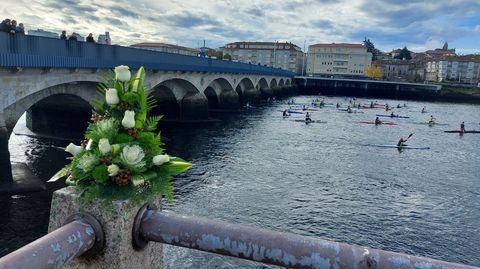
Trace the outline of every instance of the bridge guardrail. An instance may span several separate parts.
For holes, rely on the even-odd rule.
[[[98,220],[88,213],[80,213],[69,216],[64,225],[56,230],[5,256],[0,258],[0,269],[13,269],[20,268],[24,269],[35,268],[45,269],[50,268],[60,268],[69,261],[79,256],[90,257],[97,254],[102,250],[104,243],[104,236],[102,228]]]
[[[294,77],[294,73],[286,70],[275,68],[223,60],[184,55],[113,45],[108,45],[35,36],[12,34],[0,32],[0,67],[21,67],[44,68],[113,68],[119,65],[127,65],[132,68],[143,66],[148,69],[159,70],[239,73]]]
[[[290,268],[314,268],[369,269],[419,268],[438,269],[472,269],[476,267],[421,257],[358,246],[288,233],[278,232],[235,224],[225,222],[217,220],[181,216],[171,212],[162,212],[144,205],[139,211],[135,220],[132,237],[134,246],[139,249],[145,247],[148,241],[152,241],[250,260]]]

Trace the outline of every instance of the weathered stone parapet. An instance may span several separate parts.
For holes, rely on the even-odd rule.
[[[63,268],[97,269],[102,268],[108,269],[113,268],[125,269],[130,268],[163,268],[163,250],[161,244],[148,244],[146,248],[141,251],[134,250],[132,244],[132,230],[134,219],[140,207],[132,204],[132,202],[127,200],[117,201],[113,202],[113,206],[109,207],[102,205],[100,201],[96,200],[90,204],[86,205],[82,208],[82,201],[80,198],[80,191],[72,187],[67,187],[54,192],[52,199],[49,228],[50,232],[62,226],[67,218],[69,216],[79,211],[80,209],[93,215],[99,220],[103,228],[105,236],[105,246],[101,253],[94,257],[87,259],[81,257],[71,261]],[[160,198],[155,202],[160,206]]]
[[[208,119],[209,114],[208,113],[208,101],[204,94],[197,93],[195,94],[189,94],[185,96],[182,100],[181,105],[181,120],[199,120]]]
[[[239,108],[239,97],[237,93],[235,91],[231,90],[232,91],[222,91],[220,95],[220,105],[219,103],[220,108],[225,109],[235,109]]]

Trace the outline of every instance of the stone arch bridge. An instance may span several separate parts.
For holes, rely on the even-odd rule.
[[[208,109],[236,109],[246,102],[253,102],[273,96],[278,96],[290,93],[293,89],[292,85],[293,73],[281,69],[227,61],[123,47],[62,40],[42,37],[11,35],[0,32],[0,169],[4,171],[0,179],[0,192],[5,189],[2,185],[13,183],[11,169],[8,147],[8,139],[19,118],[27,111],[27,125],[31,130],[55,135],[63,129],[83,131],[91,112],[90,100],[100,98],[97,91],[97,85],[106,75],[108,70],[118,65],[129,65],[134,73],[140,66],[145,67],[147,79],[145,85],[158,102],[154,113],[164,115],[168,119],[187,121],[202,121],[208,119]]]

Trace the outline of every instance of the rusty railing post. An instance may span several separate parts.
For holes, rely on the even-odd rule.
[[[352,269],[396,269],[401,268],[456,269],[480,269],[476,267],[409,255],[331,241],[288,233],[278,232],[208,219],[193,217],[181,216],[170,212],[158,211],[145,205],[139,211],[135,220],[132,232],[134,247],[138,250],[146,246],[148,241],[152,241],[189,248],[271,264],[291,268]]]
[[[83,212],[69,216],[66,221],[65,225],[19,249],[1,258],[0,259],[0,269],[15,268],[22,268],[26,269],[31,268],[59,268],[74,258],[79,256],[88,257],[95,255],[102,250],[104,243],[104,236],[102,228],[99,222],[92,215]]]

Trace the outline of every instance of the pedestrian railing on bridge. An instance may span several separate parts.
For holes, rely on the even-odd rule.
[[[150,241],[183,247],[275,265],[291,268],[374,269],[412,268],[425,269],[473,269],[477,267],[414,256],[341,243],[287,233],[277,232],[214,220],[192,217],[180,216],[170,212],[162,212],[146,205],[139,210],[132,228],[133,248],[140,252]],[[99,223],[90,215],[84,213],[70,217],[64,226],[10,254],[0,259],[0,268],[56,268],[60,267],[72,259],[81,255],[94,255],[100,251],[103,244],[103,233]]]
[[[0,67],[45,68],[87,68],[110,69],[120,65],[127,65],[131,68],[138,68],[142,66],[147,69],[173,71],[213,72],[255,74],[293,77],[294,73],[289,71],[271,67],[207,58],[155,51],[115,45],[109,45],[59,39],[46,37],[12,34],[0,32]]]

